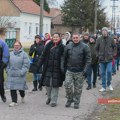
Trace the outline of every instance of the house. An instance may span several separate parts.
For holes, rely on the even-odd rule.
[[[8,31],[9,31],[6,36],[8,38],[13,37],[11,36],[17,37],[15,38],[21,41],[21,42],[26,43],[30,42],[34,40],[34,36],[37,34],[39,34],[39,30],[40,12],[40,6],[39,6],[32,0],[0,0],[0,18],[2,15],[2,17],[6,16],[10,16],[10,22],[8,24]],[[51,28],[51,18],[50,14],[44,11],[43,26],[43,34],[47,32],[49,32],[50,34]],[[11,31],[16,31],[16,35],[14,32]],[[10,33],[14,33],[12,34],[10,36]]]
[[[74,30],[74,32],[78,32],[79,34],[80,30],[80,27],[78,26],[67,26],[63,24],[62,17],[62,13],[60,9],[56,9],[54,8],[51,12],[51,14],[53,10],[54,12],[54,13],[52,17],[52,21],[51,19],[52,23],[52,27],[53,26],[51,29],[51,34],[55,33],[56,31],[63,34],[68,31],[68,32],[72,33]]]

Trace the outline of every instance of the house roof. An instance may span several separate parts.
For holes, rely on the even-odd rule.
[[[56,17],[52,18],[52,23],[54,24],[61,25],[63,23],[62,20],[62,14],[57,15]]]
[[[33,0],[11,0],[16,7],[22,12],[26,13],[35,14],[39,15],[40,13],[40,6],[36,4]],[[45,11],[44,12],[44,16],[51,17],[50,14]]]
[[[50,8],[50,16],[55,17],[59,15],[60,13],[61,15],[61,10],[57,8]]]

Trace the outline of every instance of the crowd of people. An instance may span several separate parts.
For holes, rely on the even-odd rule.
[[[9,90],[10,88],[10,93],[12,101],[8,106],[12,107],[17,105],[17,91],[19,91],[21,98],[21,102],[24,103],[25,101],[25,92],[28,88],[26,81],[26,75],[28,71],[33,74],[33,87],[32,91],[34,92],[38,90],[42,91],[43,86],[45,85],[47,98],[46,103],[51,105],[51,107],[56,107],[59,93],[59,87],[63,87],[61,86],[64,85],[66,94],[66,102],[65,107],[69,108],[73,102],[74,104],[74,109],[79,109],[80,103],[80,97],[81,97],[84,80],[88,83],[86,90],[89,90],[97,87],[97,76],[101,77],[102,84],[102,88],[98,91],[102,92],[106,91],[107,86],[111,92],[113,89],[111,81],[112,79],[112,75],[115,75],[117,70],[119,70],[120,48],[120,38],[116,35],[111,37],[108,33],[108,28],[103,26],[102,31],[102,35],[98,37],[96,34],[92,35],[86,32],[82,36],[78,33],[74,33],[71,35],[69,31],[64,34],[54,33],[52,36],[48,33],[45,34],[45,37],[38,35],[35,36],[34,44],[30,45],[29,54],[25,52],[19,40],[15,40],[13,51],[9,52],[7,45],[4,41],[5,39],[5,29],[1,28],[0,31],[0,94],[3,102],[6,102],[4,87],[4,69],[7,74],[6,85]]]

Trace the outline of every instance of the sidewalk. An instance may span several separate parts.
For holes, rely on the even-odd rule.
[[[40,91],[35,92],[31,92],[32,87],[32,83],[28,83],[29,89],[30,90],[26,91],[26,103],[22,104],[21,102],[20,104],[20,98],[18,95],[18,103],[19,105],[15,107],[12,107],[12,108],[8,106],[11,101],[10,94],[9,96],[9,91],[6,91],[7,102],[4,104],[0,99],[0,120],[85,120],[89,114],[90,115],[92,113],[97,105],[97,99],[103,96],[103,93],[101,93],[98,91],[101,87],[101,82],[99,79],[97,82],[97,88],[94,88],[88,91],[86,89],[87,85],[85,81],[81,98],[80,109],[74,109],[73,103],[71,108],[65,108],[66,99],[65,96],[65,91],[64,86],[61,88],[60,89],[57,107],[53,108],[50,106],[45,104],[47,97],[45,94],[46,94],[46,92],[45,87],[42,92]],[[116,76],[113,76],[113,78],[112,83],[114,89],[119,83],[120,85],[119,77],[120,71],[118,71]],[[112,92],[111,93],[112,95]],[[104,94],[105,96],[105,93]]]

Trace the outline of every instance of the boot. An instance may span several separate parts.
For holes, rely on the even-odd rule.
[[[49,97],[46,102],[46,104],[48,104],[52,101],[51,100]]]
[[[73,101],[69,100],[68,99],[65,105],[65,107],[70,107]]]
[[[38,81],[39,85],[38,88],[41,92],[42,91],[42,87],[41,80]]]
[[[85,89],[87,90],[90,90],[91,89],[91,85],[87,85],[89,86]]]
[[[93,88],[96,88],[96,84],[94,82],[93,84]]]
[[[6,101],[6,97],[5,96],[1,96],[2,101],[5,103]]]
[[[79,104],[78,103],[74,103],[74,109],[79,109]]]
[[[31,90],[33,91],[37,91],[37,80],[33,81],[33,85],[35,87]]]

